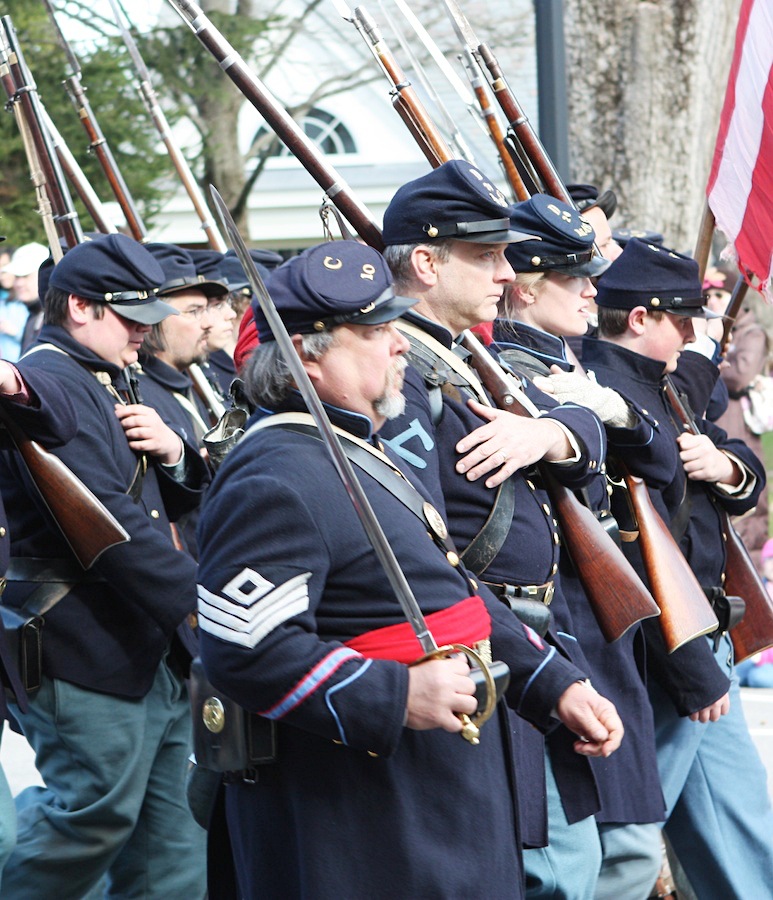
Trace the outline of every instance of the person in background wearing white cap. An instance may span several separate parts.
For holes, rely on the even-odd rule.
[[[11,362],[17,361],[21,351],[21,340],[25,324],[28,317],[28,309],[21,301],[17,300],[13,292],[14,276],[6,270],[10,264],[13,253],[12,249],[4,247],[0,251],[0,357]]]
[[[13,291],[15,298],[26,306],[28,314],[20,340],[20,348],[21,354],[34,342],[43,323],[42,298],[38,298],[38,287],[37,276],[39,267],[49,256],[48,248],[37,242],[21,245],[13,254],[10,263],[5,267],[4,271],[14,276]]]
[[[184,625],[195,608],[196,564],[174,548],[169,523],[198,504],[206,474],[203,461],[148,407],[128,402],[124,368],[135,361],[145,333],[174,310],[155,296],[165,275],[148,251],[127,236],[113,233],[73,247],[51,271],[41,341],[18,363],[22,374],[45,370],[66,384],[78,416],[78,432],[68,444],[54,452],[91,489],[125,529],[130,539],[106,549],[87,572],[83,571],[25,477],[18,454],[6,454],[0,464],[0,485],[10,517],[12,558],[3,602],[17,609],[35,597],[53,604],[45,614],[42,682],[25,712],[12,704],[12,710],[34,751],[46,789],[29,788],[17,797],[18,841],[4,872],[3,896],[81,900],[105,880],[109,896],[202,899],[205,893],[205,835],[187,809],[184,784],[190,745],[190,715],[184,679],[190,658]]]

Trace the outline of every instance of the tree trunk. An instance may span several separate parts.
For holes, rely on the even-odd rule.
[[[729,70],[741,0],[565,0],[571,167],[573,180],[592,182],[602,189],[613,188],[620,202],[612,226],[644,228],[664,233],[666,245],[684,251],[693,252],[705,198],[705,191]]]

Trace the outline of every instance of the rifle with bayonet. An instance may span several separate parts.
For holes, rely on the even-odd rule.
[[[571,490],[560,483],[552,473],[549,464],[540,464],[538,468],[560,527],[563,543],[569,554],[605,638],[611,642],[619,638],[630,628],[644,619],[659,615],[660,610],[647,589],[614,540],[591,510],[581,502]],[[540,413],[511,374],[506,372],[472,332],[465,332],[461,343],[471,355],[470,362],[499,408],[526,417],[539,417]]]
[[[168,0],[200,41],[213,55],[223,70],[247,99],[264,118],[269,126],[298,159],[365,242],[376,249],[384,249],[380,231],[372,215],[354,196],[344,179],[332,166],[325,162],[315,145],[251,70],[237,52],[210,21],[198,5],[188,0]]]
[[[393,88],[392,95],[392,104],[432,166],[436,167],[454,157],[444,139],[423,106],[410,82],[387,46],[376,23],[362,6],[358,6],[353,10],[342,0],[332,0],[342,18],[354,25],[365,41]]]
[[[121,208],[132,236],[139,241],[144,241],[147,236],[147,230],[117,164],[86,95],[86,90],[82,82],[82,71],[79,63],[57,20],[54,8],[49,0],[43,0],[63,51],[67,59],[70,71],[64,82],[75,109],[89,139],[88,149],[96,156],[109,182],[114,195]]]
[[[126,14],[115,0],[108,0],[121,35],[138,75],[138,90],[141,98],[178,174],[184,188],[190,199],[211,248],[224,253],[227,248],[223,239],[211,219],[202,193],[187,161],[174,140],[171,129],[152,85],[150,74],[130,30],[124,22]]]
[[[723,588],[727,597],[739,597],[745,602],[745,611],[742,620],[730,628],[730,635],[734,646],[736,663],[754,654],[773,646],[773,602],[743,542],[734,527],[730,516],[720,503],[716,501],[715,506],[720,517],[721,528],[725,543],[725,577]],[[666,397],[687,432],[696,435],[702,433],[685,399],[679,392],[670,377],[665,378]]]
[[[469,22],[462,12],[456,0],[443,0],[447,13],[462,44],[472,55],[483,71],[487,70],[491,78],[490,86],[509,124],[508,134],[513,150],[513,158],[530,195],[537,193],[547,193],[570,204],[574,205],[555,167],[508,84],[493,52],[487,44],[479,41]]]
[[[8,98],[19,104],[45,179],[47,196],[51,204],[53,219],[58,232],[70,248],[83,240],[83,232],[64,175],[43,120],[42,107],[32,75],[25,62],[11,18],[3,15],[0,30],[0,64],[9,71],[9,79],[3,78],[7,91],[14,84],[14,94]],[[58,239],[51,248],[55,256],[59,252]]]

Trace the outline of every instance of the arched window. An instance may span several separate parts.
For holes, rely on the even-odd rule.
[[[312,108],[303,118],[300,123],[305,133],[326,155],[337,154],[352,154],[358,151],[353,137],[348,129],[339,118],[320,108]],[[276,156],[290,156],[291,152],[284,144],[280,144]],[[266,132],[266,128],[261,128],[257,135],[258,139]]]

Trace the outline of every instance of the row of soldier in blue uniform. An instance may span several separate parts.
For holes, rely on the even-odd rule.
[[[543,478],[546,472],[599,511],[618,501],[604,462],[615,457],[644,480],[665,522],[680,520],[680,544],[702,587],[722,585],[725,551],[719,513],[750,510],[765,485],[764,467],[745,446],[702,419],[699,436],[683,434],[663,398],[662,377],[674,371],[697,409],[704,409],[718,372],[693,327],[707,316],[696,263],[660,245],[633,239],[612,266],[594,251],[595,230],[576,210],[546,196],[510,206],[492,180],[466,162],[453,161],[399,189],[384,215],[384,255],[353,241],[324,243],[272,270],[268,289],[328,415],[357,457],[359,479],[438,644],[465,644],[508,664],[510,684],[476,746],[461,739],[462,717],[477,710],[468,661],[456,655],[426,661],[310,418],[259,304],[252,309],[259,342],[241,373],[253,418],[212,481],[199,449],[206,422],[185,371],[204,360],[203,343],[227,286],[242,292],[247,279],[219,274],[222,258],[196,259],[172,245],[144,247],[119,234],[80,244],[47,272],[46,321],[37,344],[11,372],[8,405],[90,488],[130,535],[82,572],[13,449],[2,451],[0,485],[11,532],[4,604],[26,611],[46,603],[41,687],[27,698],[17,684],[10,711],[34,749],[44,784],[17,797],[18,836],[7,841],[2,896],[295,897],[510,897],[647,898],[660,871],[662,827],[698,897],[767,897],[773,862],[773,819],[763,770],[742,716],[728,635],[697,639],[669,654],[654,618],[607,642],[566,551]],[[197,652],[214,687],[274,729],[277,751],[270,762],[216,778],[205,830],[192,817],[184,789],[192,738],[186,679]],[[518,373],[540,415],[526,419],[498,409],[470,366],[459,340],[466,329],[495,320],[493,351]],[[565,337],[586,333],[595,299],[599,333],[581,344],[585,378],[568,362]],[[546,613],[543,634],[517,616],[529,604]],[[637,540],[622,545],[635,568],[646,579]],[[174,545],[172,523],[180,525],[188,553]]]

